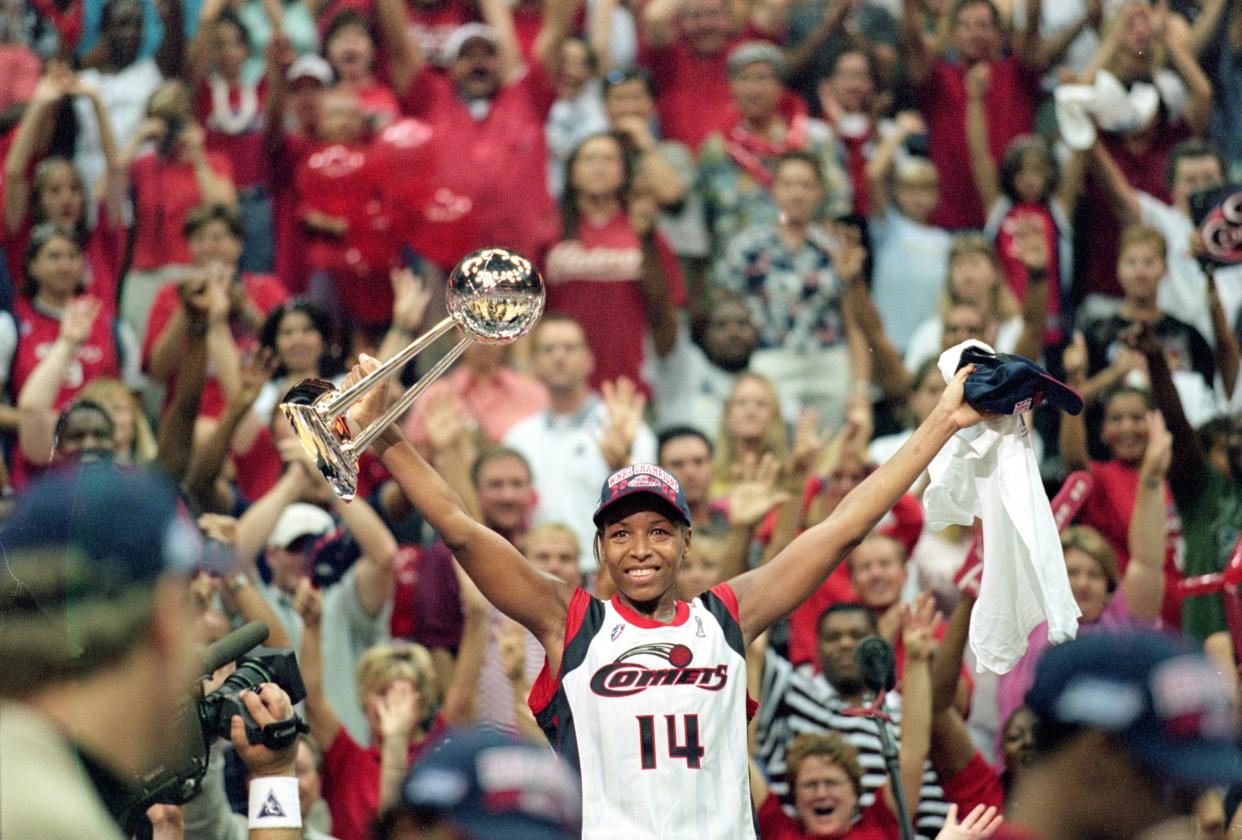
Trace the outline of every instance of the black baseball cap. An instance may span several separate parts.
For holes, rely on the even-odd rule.
[[[1239,746],[1232,693],[1212,663],[1203,655],[1167,636],[1148,630],[1122,633],[1097,632],[1050,648],[1041,658],[1025,702],[1041,720],[1115,733],[1139,763],[1163,781],[1204,785],[1242,783],[1242,750]]]
[[[404,807],[437,813],[475,840],[577,840],[581,830],[581,789],[575,773],[550,749],[495,730],[479,728],[448,730],[432,750],[413,765],[402,787],[401,802]]]
[[[605,481],[601,489],[600,499],[593,516],[593,521],[597,528],[602,528],[607,511],[613,508],[623,499],[638,494],[646,494],[671,513],[673,517],[687,525],[691,522],[689,507],[680,484],[675,477],[661,467],[651,464],[641,463],[624,467],[611,474]]]
[[[982,411],[1005,415],[1025,413],[1046,402],[1072,415],[1078,415],[1083,409],[1083,399],[1068,386],[1051,376],[1043,367],[1028,359],[1017,355],[991,352],[973,343],[962,350],[957,368],[974,364],[975,368],[966,380],[964,387],[965,402]]]

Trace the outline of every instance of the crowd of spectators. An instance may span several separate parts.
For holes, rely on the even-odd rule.
[[[477,720],[539,738],[525,699],[543,661],[538,643],[486,602],[372,455],[362,455],[358,498],[340,502],[301,449],[278,406],[288,388],[309,376],[337,381],[361,352],[387,360],[446,313],[444,277],[471,250],[502,245],[530,258],[546,279],[547,312],[532,334],[507,347],[477,344],[410,409],[402,428],[476,515],[548,573],[607,597],[611,582],[598,574],[591,514],[603,478],[628,463],[660,463],[681,481],[693,519],[693,545],[678,582],[685,599],[772,557],[903,445],[945,388],[937,356],[967,338],[1037,360],[1080,392],[1088,408],[1076,418],[1041,407],[1026,416],[1049,495],[1075,470],[1091,476],[1091,490],[1062,543],[1082,633],[1147,626],[1200,643],[1233,681],[1238,669],[1222,593],[1182,594],[1182,580],[1223,571],[1242,530],[1242,273],[1202,262],[1192,197],[1242,173],[1242,5],[1219,0],[411,0],[3,0],[0,4],[0,245],[0,407],[5,503],[43,471],[82,458],[161,466],[176,479],[208,545],[192,604],[205,642],[245,619],[268,619],[275,641],[299,651],[310,731],[297,757],[308,836],[361,840],[429,736],[446,725]],[[755,805],[765,826],[835,837],[897,837],[877,741],[868,724],[841,712],[863,697],[853,649],[873,633],[895,643],[903,685],[902,773],[919,835],[934,838],[951,806],[998,805],[1031,760],[1030,711],[1022,704],[1047,640],[1037,628],[1025,659],[1009,675],[975,674],[967,646],[973,529],[924,527],[920,481],[811,599],[750,652],[750,678],[760,706],[753,743]],[[203,795],[184,808],[186,838],[234,837],[225,744]],[[1211,789],[1192,808],[1201,837],[1223,837],[1237,799]]]

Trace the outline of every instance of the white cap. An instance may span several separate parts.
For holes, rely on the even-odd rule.
[[[499,41],[497,34],[493,28],[487,24],[476,22],[471,22],[458,27],[446,38],[443,48],[444,59],[449,62],[455,61],[459,56],[462,49],[468,41],[476,39],[484,40],[495,46]]]
[[[331,515],[322,509],[307,503],[294,503],[285,508],[268,538],[269,545],[281,548],[286,548],[300,538],[310,536],[319,537],[335,529],[335,522]]]
[[[307,77],[316,79],[326,86],[331,85],[333,81],[334,75],[331,67],[325,59],[315,53],[307,53],[296,59],[287,72],[287,79],[290,83]]]

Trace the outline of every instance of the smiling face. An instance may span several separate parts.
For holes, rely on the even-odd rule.
[[[525,528],[535,500],[529,471],[524,463],[517,457],[497,457],[484,464],[479,470],[476,491],[483,521],[486,525],[503,534],[514,535],[521,533]]]
[[[352,82],[362,80],[371,72],[375,57],[375,47],[370,34],[362,24],[349,24],[338,28],[325,47],[325,56],[339,79]]]
[[[824,755],[808,755],[801,761],[794,786],[794,806],[805,833],[818,837],[831,838],[844,837],[851,826],[858,799],[853,783],[845,769]]]
[[[840,55],[831,74],[826,81],[836,101],[846,113],[857,113],[865,110],[874,90],[874,81],[869,61],[863,52],[851,50]]]
[[[204,266],[218,263],[231,270],[236,270],[242,250],[242,243],[225,221],[220,219],[212,219],[199,226],[189,237],[188,244],[190,255],[195,265]]]
[[[1117,278],[1127,298],[1132,300],[1145,302],[1154,300],[1158,285],[1166,270],[1165,259],[1156,243],[1144,240],[1137,240],[1126,245],[1119,253],[1117,267]]]
[[[823,616],[818,628],[817,657],[820,669],[830,684],[844,697],[851,697],[862,691],[861,679],[855,657],[855,652],[859,643],[876,631],[870,615],[864,608],[837,611]]]
[[[1070,548],[1063,551],[1071,589],[1076,602],[1082,613],[1080,621],[1089,622],[1098,620],[1109,603],[1111,596],[1108,589],[1109,583],[1108,578],[1099,562],[1089,554],[1079,548]]]
[[[1101,440],[1111,453],[1113,458],[1124,463],[1135,464],[1141,461],[1147,445],[1148,438],[1147,403],[1141,395],[1133,392],[1121,392],[1110,398],[1105,406],[1100,435]]]
[[[896,541],[886,537],[874,536],[863,541],[849,557],[850,582],[863,605],[876,612],[884,611],[897,602],[908,578],[902,548]]]
[[[985,0],[980,0],[961,7],[953,20],[952,39],[964,62],[968,64],[991,59],[995,55],[1000,38],[995,7]]]
[[[607,134],[586,139],[574,154],[569,178],[578,196],[590,198],[603,198],[617,196],[625,182],[624,152],[616,138]]]
[[[619,503],[625,507],[618,512],[625,515],[604,527],[601,540],[601,556],[620,594],[640,611],[649,613],[672,597],[680,564],[690,545],[690,531],[669,517],[663,510],[647,509],[656,507],[643,493]]]
[[[758,342],[758,335],[750,311],[743,302],[735,300],[722,300],[710,309],[704,331],[704,350],[710,362],[728,372],[735,373],[746,368]]]
[[[954,302],[970,304],[989,310],[991,309],[991,296],[999,280],[996,264],[986,254],[976,251],[966,251],[953,258],[949,268],[949,285]]]
[[[275,349],[280,361],[288,371],[301,373],[317,371],[321,359],[326,349],[325,338],[316,327],[310,316],[305,312],[294,309],[286,313],[280,320],[275,337]]]
[[[731,35],[732,23],[728,7],[724,0],[689,0],[681,4],[679,21],[682,33],[692,50],[699,55],[704,57],[717,55],[727,47]]]
[[[752,377],[743,377],[738,380],[725,408],[725,426],[739,441],[752,443],[761,441],[767,428],[777,416],[777,409],[767,388],[758,380]]]
[[[59,297],[71,296],[83,282],[84,262],[82,251],[76,243],[65,236],[53,235],[40,247],[29,264],[28,273],[34,280],[41,294]]]
[[[1036,717],[1031,710],[1024,706],[1016,710],[1005,724],[1002,733],[1002,747],[1005,771],[1012,778],[1023,769],[1030,765],[1034,756]]]
[[[776,114],[783,88],[777,70],[768,61],[755,61],[740,68],[731,75],[729,82],[733,102],[744,119],[757,124],[764,124]]]
[[[216,23],[213,30],[213,43],[215,51],[215,63],[221,74],[227,79],[237,79],[240,73],[242,66],[249,57],[249,50],[245,34],[232,20],[223,20]]]

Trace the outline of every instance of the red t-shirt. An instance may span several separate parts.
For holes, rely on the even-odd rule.
[[[154,346],[167,327],[181,303],[176,282],[168,282],[158,290],[149,315],[142,347],[143,363],[145,369]],[[267,314],[289,298],[289,293],[274,275],[246,273],[241,276],[246,295],[263,314]],[[225,397],[214,374],[209,370],[200,403],[200,416],[217,418],[224,409]],[[233,335],[240,352],[245,353],[257,348],[257,336],[235,321],[231,325]],[[176,374],[169,379],[166,398],[170,399],[175,387]]]
[[[1047,290],[1047,315],[1044,333],[1045,346],[1054,346],[1062,340],[1062,332],[1059,327],[1061,311],[1059,249],[1058,228],[1048,205],[1031,202],[1015,203],[1008,214],[1000,222],[996,237],[997,250],[1003,272],[1011,289],[1019,300],[1024,300],[1029,280],[1029,272],[1025,265],[1018,259],[1014,235],[1020,223],[1029,218],[1036,218],[1043,227],[1049,255]]]
[[[400,545],[394,563],[395,586],[390,630],[393,637],[412,640],[430,649],[439,648],[456,649],[460,643],[464,620],[460,605],[459,586],[454,569],[453,555],[443,543],[438,542],[426,549],[409,545]]]
[[[134,270],[151,270],[169,265],[191,263],[188,244],[183,232],[184,224],[189,213],[203,202],[192,163],[170,161],[155,153],[147,153],[136,159],[130,167],[130,178],[134,199],[133,256],[131,266]],[[228,158],[220,152],[206,151],[208,165],[220,176],[233,180],[232,166]]]
[[[727,60],[730,51],[745,38],[736,38],[716,55],[703,56],[695,52],[683,38],[679,37],[665,47],[640,46],[640,63],[649,69],[657,87],[656,101],[663,139],[681,142],[695,152],[709,135],[728,132],[736,118],[728,81]]]
[[[1099,531],[1116,554],[1119,574],[1123,574],[1129,562],[1128,534],[1138,488],[1139,474],[1137,469],[1117,461],[1091,462],[1089,471],[1095,483],[1094,488],[1083,504],[1078,516],[1078,521]],[[1165,572],[1165,591],[1161,616],[1168,627],[1176,628],[1181,626],[1181,600],[1178,593],[1178,584],[1182,577],[1176,565],[1175,547],[1178,534],[1171,530],[1166,553]],[[1166,508],[1170,518],[1175,518],[1173,498],[1166,488]]]
[[[954,776],[940,780],[945,800],[957,804],[960,815],[964,816],[978,805],[991,806],[1003,810],[1004,800],[1004,789],[999,776],[977,750],[970,762]]]
[[[426,66],[416,78],[404,103],[407,112],[431,124],[438,150],[436,170],[437,202],[462,215],[472,212],[477,216],[476,235],[470,249],[491,246],[508,247],[532,259],[557,236],[558,218],[547,188],[545,121],[557,95],[554,84],[541,64],[535,64],[518,80],[503,87],[493,99],[485,116],[476,120],[450,80]]]
[[[928,123],[931,157],[939,175],[941,199],[931,219],[932,224],[950,229],[983,228],[985,213],[973,179],[965,131],[967,98],[964,79],[967,69],[962,63],[935,59],[929,76],[914,90],[918,106]],[[991,152],[994,160],[999,161],[1005,149],[1013,139],[1032,130],[1034,111],[1040,95],[1040,72],[1026,68],[1014,57],[991,60],[991,75],[985,103]]]
[[[9,374],[9,388],[15,402],[28,378],[58,338],[61,326],[60,316],[48,313],[23,295],[18,295],[14,305],[14,314],[19,336]],[[69,365],[53,406],[58,411],[70,403],[87,383],[99,377],[120,377],[120,361],[111,317],[102,310],[93,323],[91,334],[78,351],[75,361]]]
[[[222,80],[223,101],[217,102],[212,84],[207,79],[201,82],[196,93],[194,104],[194,116],[204,128],[206,136],[206,149],[226,156],[231,163],[235,186],[239,191],[263,185],[268,177],[265,168],[266,157],[263,153],[263,107],[266,96],[266,79],[262,79],[257,85],[246,88],[224,84]]]
[[[642,252],[640,241],[624,211],[620,211],[605,223],[598,224],[586,219],[580,220],[577,239],[561,241],[548,253],[545,263],[548,310],[571,315],[582,324],[595,360],[590,386],[597,388],[603,383],[623,375],[645,388],[640,372],[643,363],[646,314],[640,279]],[[656,243],[670,298],[674,306],[684,305],[686,296],[678,261],[662,235],[656,232]]]
[[[883,794],[878,792],[872,805],[862,810],[859,817],[843,836],[843,840],[896,840],[901,834],[895,817],[886,804]],[[816,835],[806,833],[798,819],[788,816],[782,808],[779,797],[770,793],[760,807],[757,814],[761,837],[765,840],[815,840]]]
[[[1125,296],[1116,275],[1120,235],[1123,224],[1115,213],[1107,192],[1088,167],[1085,189],[1078,215],[1083,221],[1082,227],[1074,232],[1079,243],[1090,243],[1090,248],[1079,247],[1081,271],[1075,282],[1085,282],[1086,292],[1120,298]],[[1169,154],[1175,145],[1193,136],[1181,122],[1171,126],[1163,126],[1152,139],[1150,148],[1144,152],[1133,151],[1119,135],[1099,132],[1099,140],[1109,152],[1130,185],[1163,201],[1170,202],[1165,173]]]
[[[381,765],[381,752],[376,744],[365,748],[357,744],[342,725],[324,755],[322,794],[332,816],[332,834],[340,840],[367,840],[371,837],[370,828],[379,808]],[[409,763],[416,761],[430,745],[434,743],[445,728],[444,720],[437,714],[429,731],[423,739],[410,745]]]
[[[273,234],[275,242],[275,271],[282,282],[293,294],[300,294],[306,290],[308,278],[307,257],[307,235],[301,224],[299,213],[301,198],[296,183],[296,174],[302,162],[318,144],[312,139],[303,135],[290,135],[286,134],[268,159],[269,185],[273,207]]]

